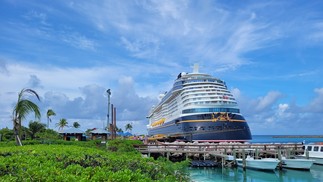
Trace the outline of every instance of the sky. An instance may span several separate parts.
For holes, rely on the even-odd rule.
[[[123,0],[117,1],[73,0],[42,1],[2,0],[0,6],[0,128],[7,127],[12,128],[12,112],[19,93],[24,87],[35,90],[41,98],[40,102],[30,97],[40,108],[42,115],[41,122],[47,123],[46,113],[48,109],[54,110],[57,115],[52,117],[50,128],[57,130],[56,123],[64,117],[71,126],[73,122],[79,122],[83,130],[91,128],[103,128],[107,121],[107,112],[108,98],[105,90],[111,89],[111,102],[117,109],[117,125],[124,130],[126,124],[130,123],[133,127],[132,132],[136,134],[146,134],[147,116],[151,107],[158,103],[158,95],[169,90],[179,72],[192,72],[192,68],[195,63],[199,64],[201,72],[210,74],[225,81],[238,103],[242,114],[248,122],[252,134],[257,135],[265,134],[292,135],[323,134],[323,1],[317,0],[308,1],[304,0],[282,1],[277,0],[241,1],[226,0],[221,1],[211,0],[196,1],[184,0]],[[23,123],[26,127],[30,120],[35,119],[32,114]]]

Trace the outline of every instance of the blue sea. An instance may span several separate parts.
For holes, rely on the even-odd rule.
[[[315,182],[323,182],[323,166],[313,165],[309,171],[304,171],[288,169],[278,170],[271,172],[262,171],[256,170],[252,170],[248,169],[244,171],[240,168],[191,168],[189,169],[191,180],[195,182],[216,182],[229,181],[236,182],[234,181],[253,182]],[[277,137],[270,135],[255,135],[249,143],[299,143],[303,142],[304,143],[323,142],[323,138],[301,137]]]

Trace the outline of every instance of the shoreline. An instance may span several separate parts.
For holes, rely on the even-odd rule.
[[[273,138],[323,138],[323,135],[275,135],[273,136],[271,137]]]

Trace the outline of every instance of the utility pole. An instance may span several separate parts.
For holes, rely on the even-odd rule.
[[[110,123],[109,125],[109,123],[110,119],[109,121],[110,111],[110,100],[111,90],[109,89],[106,91],[108,95],[108,105],[107,120],[107,128],[105,129],[109,130]]]

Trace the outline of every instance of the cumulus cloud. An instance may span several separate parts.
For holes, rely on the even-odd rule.
[[[92,84],[79,88],[82,96],[72,99],[66,96],[65,94],[57,92],[46,92],[41,104],[44,109],[43,113],[45,113],[47,109],[51,108],[56,112],[57,116],[55,117],[57,122],[61,118],[65,118],[72,121],[79,121],[83,129],[88,129],[84,127],[92,127],[100,128],[106,125],[106,120],[108,100],[105,88],[101,86]],[[148,97],[142,97],[138,96],[134,88],[134,82],[131,77],[124,77],[119,80],[118,87],[110,91],[112,92],[111,99],[111,104],[113,104],[117,111],[117,125],[122,128],[128,123],[133,123],[134,131],[143,133],[147,132],[145,127],[147,123],[146,116],[148,114],[150,107],[157,101]]]
[[[242,115],[244,115],[247,120],[253,134],[310,134],[308,133],[317,134],[321,134],[320,128],[323,128],[323,116],[322,112],[323,98],[323,89],[319,88],[314,90],[317,95],[311,102],[306,105],[302,106],[298,106],[292,102],[290,103],[282,102],[282,93],[276,91],[272,91],[268,92],[265,96],[257,98],[250,98],[244,93],[242,93],[239,89],[235,88],[231,91],[236,98],[240,107]],[[314,128],[310,126],[315,126]]]
[[[272,91],[273,92],[269,92],[266,96],[258,98],[258,102],[255,108],[255,112],[256,110],[257,112],[266,110],[274,104],[282,95],[280,92]]]
[[[8,74],[7,64],[5,60],[0,58],[0,74]]]
[[[149,97],[142,97],[137,94],[135,89],[134,87],[134,83],[135,83],[131,77],[122,77],[119,81],[119,85],[114,92],[112,89],[112,99],[111,99],[117,109],[118,115],[120,121],[130,121],[135,123],[137,125],[133,127],[139,127],[140,129],[141,130],[145,132],[146,130],[145,126],[147,125],[147,121],[146,117],[152,105],[156,104],[157,103],[157,99],[153,99]]]
[[[29,81],[28,82],[28,86],[32,88],[42,88],[43,86],[41,84],[41,80],[35,75],[30,75]]]
[[[317,97],[313,99],[309,106],[306,110],[308,112],[312,112],[323,113],[323,88],[317,88],[313,91],[316,93]]]

